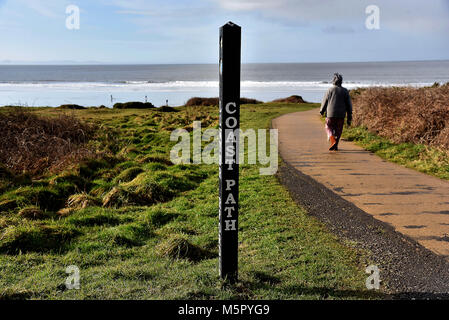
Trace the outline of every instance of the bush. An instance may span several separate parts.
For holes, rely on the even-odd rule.
[[[141,102],[127,102],[125,103],[115,103],[113,106],[114,109],[146,109],[155,108],[155,107],[152,103],[148,102],[145,103]]]
[[[439,147],[449,152],[449,114],[448,110],[449,92],[449,86],[444,85],[421,88],[399,88],[395,87],[391,88],[372,88],[351,92],[354,107],[353,116],[353,125],[366,127],[369,131],[389,139],[396,143],[410,142],[411,143],[419,143],[432,146]]]
[[[285,98],[278,99],[271,101],[274,103],[308,103],[300,96],[296,95],[292,95],[292,96]]]
[[[156,110],[163,112],[178,112],[177,110],[171,107],[167,106],[162,106],[160,107]]]
[[[65,105],[61,105],[57,108],[63,109],[67,109],[78,110],[87,109],[86,107],[75,104],[63,104]]]
[[[186,102],[185,106],[218,106],[219,104],[219,98],[209,98],[197,97],[193,97]],[[262,102],[255,99],[244,98],[240,98],[240,104],[257,104],[262,103]]]
[[[242,97],[241,99],[240,97],[240,104],[260,104],[264,102],[255,99],[247,98]]]
[[[7,168],[15,173],[29,172],[31,174],[36,175],[40,174],[49,169],[59,169],[67,164],[76,162],[83,158],[93,155],[94,151],[89,148],[86,144],[94,135],[96,131],[96,127],[81,122],[73,116],[61,115],[57,117],[43,117],[17,109],[15,111],[7,113],[0,113],[0,163],[4,164]]]

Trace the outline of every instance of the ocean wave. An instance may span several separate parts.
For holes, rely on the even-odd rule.
[[[218,88],[220,82],[216,81],[180,81],[160,82],[138,81],[102,82],[47,82],[0,82],[0,90],[29,89],[40,89],[44,88],[48,89],[65,90],[92,90],[105,89],[112,90],[116,89],[131,90],[175,90],[186,89],[209,88]],[[278,89],[283,88],[325,89],[332,85],[324,81],[250,81],[246,80],[241,82],[241,89],[274,88]],[[418,83],[411,83],[367,82],[348,81],[344,83],[344,86],[350,89],[360,87],[362,88],[375,86],[386,87],[396,86],[401,87],[409,86],[420,87],[432,85],[433,83],[422,82]]]

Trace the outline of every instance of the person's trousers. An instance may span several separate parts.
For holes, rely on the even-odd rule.
[[[333,136],[334,136],[338,144],[342,134],[344,125],[344,118],[339,118],[329,117],[331,118],[326,118],[325,126],[328,137],[328,141],[332,135]]]

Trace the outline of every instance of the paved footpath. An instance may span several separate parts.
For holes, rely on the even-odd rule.
[[[393,226],[395,230],[410,237],[437,254],[449,257],[449,182],[388,162],[348,141],[340,141],[338,152],[329,152],[327,138],[323,124],[320,120],[317,108],[309,111],[287,114],[273,120],[272,127],[279,129],[279,149],[282,159],[298,170],[322,184],[375,218]]]

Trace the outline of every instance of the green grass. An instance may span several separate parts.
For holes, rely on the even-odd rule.
[[[343,133],[343,139],[354,142],[365,149],[374,153],[384,159],[404,166],[442,179],[449,180],[449,154],[438,149],[421,144],[407,143],[395,143],[385,138],[370,132],[365,127],[346,127]]]
[[[0,176],[3,188],[0,195],[0,299],[280,299],[356,299],[377,297],[365,288],[365,267],[369,264],[363,253],[336,238],[321,224],[296,205],[274,176],[260,176],[258,165],[240,165],[240,182],[239,284],[223,287],[218,275],[218,168],[214,165],[173,165],[168,160],[170,148],[174,143],[169,141],[170,130],[180,127],[188,128],[194,120],[202,121],[202,128],[218,126],[218,110],[214,108],[197,108],[179,108],[177,113],[165,113],[155,110],[124,110],[92,109],[69,111],[74,115],[102,126],[101,132],[92,144],[110,153],[102,158],[77,164],[56,175],[47,175],[37,180],[24,179],[5,173]],[[242,128],[268,128],[271,119],[282,114],[310,109],[316,105],[263,104],[242,106],[241,119]],[[80,268],[81,286],[80,290],[66,290],[64,285],[67,275],[65,270],[71,264]],[[39,114],[52,115],[67,111],[48,108],[32,109]]]

